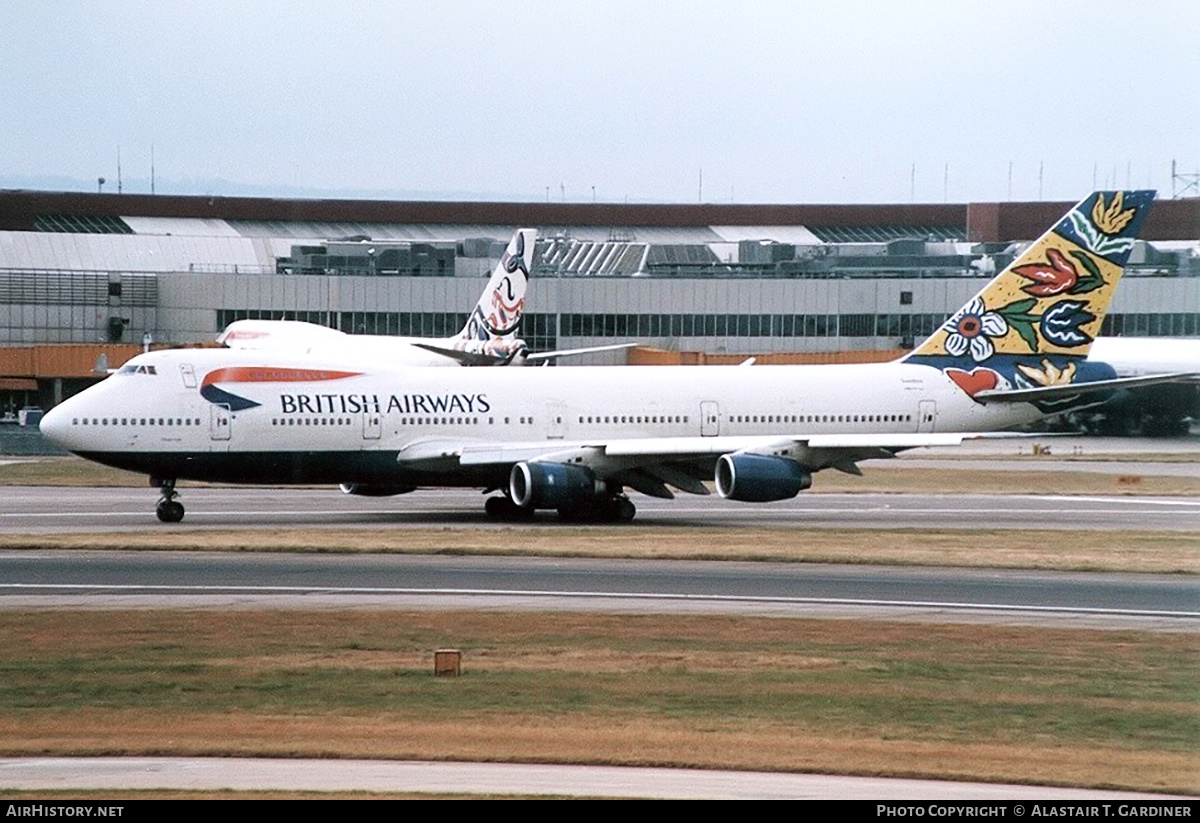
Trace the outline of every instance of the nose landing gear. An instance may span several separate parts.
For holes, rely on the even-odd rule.
[[[151,477],[151,486],[158,486],[162,492],[162,497],[158,502],[156,508],[156,515],[161,522],[168,523],[177,523],[183,519],[185,512],[184,506],[175,499],[179,495],[175,490],[175,479],[161,479]]]

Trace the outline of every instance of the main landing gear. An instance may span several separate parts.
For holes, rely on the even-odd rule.
[[[618,494],[605,498],[599,498],[586,504],[559,508],[558,513],[561,520],[575,522],[591,523],[612,522],[631,522],[636,514],[636,506],[625,494]],[[517,505],[506,494],[487,498],[485,505],[486,514],[496,519],[515,522],[532,520],[534,514],[534,510]]]
[[[532,519],[534,513],[532,509],[527,509],[517,505],[506,495],[500,495],[487,498],[485,504],[485,511],[492,518],[505,521],[522,521]]]
[[[179,495],[175,490],[175,479],[161,479],[151,477],[151,486],[158,486],[162,492],[162,497],[158,502],[156,508],[156,514],[159,520],[165,523],[177,523],[183,519],[185,512],[184,506],[175,499]]]

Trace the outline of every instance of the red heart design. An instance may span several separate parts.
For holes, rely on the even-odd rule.
[[[995,388],[999,382],[999,376],[994,370],[983,368],[978,368],[968,372],[960,369],[949,368],[945,370],[946,375],[970,396],[974,397],[978,392]]]

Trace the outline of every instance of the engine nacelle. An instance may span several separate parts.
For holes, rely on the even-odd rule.
[[[510,497],[514,503],[526,509],[567,509],[586,505],[596,499],[602,490],[593,472],[584,466],[547,462],[522,462],[514,465],[510,475]]]
[[[344,494],[371,497],[387,497],[412,492],[417,487],[404,485],[386,484],[343,483],[338,486]]]
[[[793,460],[780,457],[743,453],[722,455],[718,460],[715,475],[716,486],[721,497],[742,502],[767,502],[789,499],[811,486],[811,474]]]

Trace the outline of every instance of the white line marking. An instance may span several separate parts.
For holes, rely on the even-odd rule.
[[[1084,614],[1184,618],[1200,618],[1200,612],[1043,606],[1007,604],[976,604],[956,602],[828,598],[637,593],[633,592],[577,592],[542,590],[437,589],[370,587],[239,586],[88,584],[33,584],[11,583],[0,585],[0,590],[43,590],[137,592],[167,592],[293,594],[300,593],[323,594],[372,594],[517,597],[550,597],[596,599],[629,599],[707,602],[750,602],[761,603],[926,608],[969,610],[1029,611],[1043,613],[1079,613]]]

